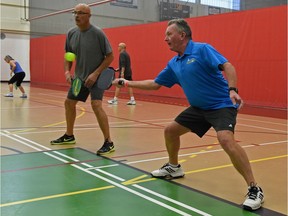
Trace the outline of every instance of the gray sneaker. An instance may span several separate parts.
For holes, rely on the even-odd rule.
[[[20,96],[20,98],[27,98],[27,95],[26,94],[22,94],[24,95]]]

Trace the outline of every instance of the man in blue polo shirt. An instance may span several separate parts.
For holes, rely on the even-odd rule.
[[[166,146],[169,157],[169,162],[163,165],[160,169],[156,170],[151,173],[152,177],[163,178],[167,177],[178,178],[184,176],[184,172],[181,166],[178,162],[178,154],[180,146],[180,136],[190,131],[201,137],[212,127],[216,130],[218,140],[221,146],[229,156],[236,170],[242,175],[248,186],[248,190],[247,197],[243,204],[244,209],[255,210],[259,208],[264,201],[264,195],[262,190],[256,183],[247,155],[241,146],[236,143],[234,137],[234,131],[236,123],[236,118],[238,110],[243,106],[243,101],[238,94],[236,72],[234,66],[224,57],[209,44],[193,42],[191,29],[185,20],[181,19],[175,19],[168,22],[165,40],[171,50],[178,54],[168,62],[167,66],[162,70],[154,80],[134,81],[130,81],[122,79],[117,79],[112,83],[119,87],[124,86],[148,90],[157,90],[162,86],[171,87],[176,84],[181,86],[190,104],[190,106],[176,117],[174,121],[167,125],[164,132]],[[226,74],[226,80],[222,74],[222,71]]]

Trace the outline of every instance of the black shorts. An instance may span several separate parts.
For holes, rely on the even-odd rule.
[[[91,100],[102,100],[103,98],[104,92],[105,91],[97,87],[97,86],[96,82],[91,88],[88,88],[83,85],[85,84],[83,84],[79,93],[77,96],[74,96],[72,92],[72,84],[68,92],[67,98],[73,100],[81,101],[85,103],[90,93],[91,97]]]
[[[16,86],[18,87],[22,85],[21,84],[23,81],[26,75],[25,72],[18,72],[20,73],[15,73],[13,77],[8,81],[8,84],[12,84],[16,82]]]
[[[227,130],[232,131],[234,134],[235,124],[236,126],[237,109],[233,108],[225,108],[213,110],[204,110],[190,106],[176,117],[175,120],[177,123],[189,129],[200,137],[202,137],[212,126],[216,131]]]

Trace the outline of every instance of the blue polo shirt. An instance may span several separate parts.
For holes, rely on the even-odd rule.
[[[171,59],[163,70],[158,75],[155,79],[155,82],[162,86],[171,87],[175,84],[177,84],[181,86],[191,106],[197,107],[204,110],[217,109],[228,107],[237,107],[232,102],[229,95],[228,87],[228,83],[221,72],[218,67],[219,64],[223,64],[228,61],[228,60],[217,51],[209,44],[194,42],[190,40],[182,56],[177,55]]]

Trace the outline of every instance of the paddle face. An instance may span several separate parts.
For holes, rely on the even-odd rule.
[[[77,97],[80,92],[82,85],[82,80],[79,78],[75,78],[72,83],[72,92],[75,97]]]
[[[112,81],[114,80],[115,76],[115,72],[112,68],[108,68],[103,71],[102,72],[99,76],[97,80],[97,84],[98,88],[105,90],[109,89],[112,85]]]

